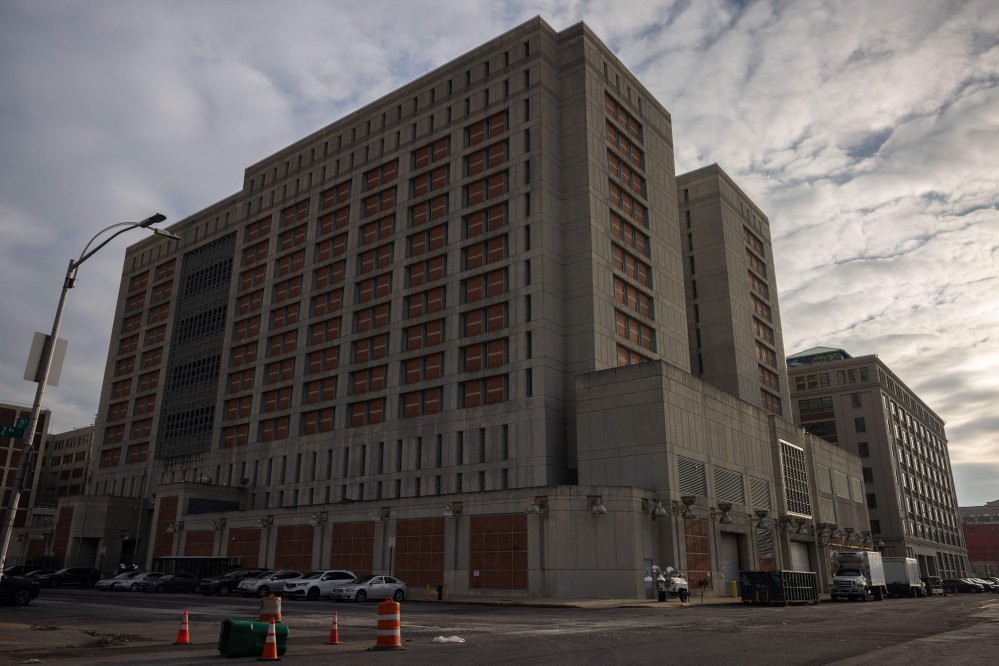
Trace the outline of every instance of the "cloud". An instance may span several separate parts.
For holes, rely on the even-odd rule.
[[[241,189],[244,168],[539,13],[557,30],[584,19],[672,114],[678,173],[718,161],[770,217],[787,352],[818,345],[842,346],[855,354],[876,353],[947,422],[960,500],[980,504],[994,496],[972,463],[999,459],[992,418],[999,358],[993,351],[999,332],[999,195],[994,184],[999,180],[999,11],[993,2],[863,2],[593,1],[343,3],[245,1],[145,3],[108,0],[101,2],[9,2],[0,4],[0,268],[4,317],[0,364],[5,399],[30,404],[34,386],[20,379],[32,332],[49,328],[64,269],[97,229],[162,210],[174,222]],[[59,430],[90,423],[97,406],[125,244],[139,240],[136,232],[111,245],[84,266],[68,304],[63,334],[71,343],[62,384],[45,396]]]

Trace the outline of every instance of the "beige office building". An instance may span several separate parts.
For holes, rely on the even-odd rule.
[[[969,569],[943,421],[875,355],[854,358],[841,349],[817,347],[787,357],[795,422],[813,434],[862,458],[866,498],[874,540],[885,555],[918,558],[923,575],[950,577],[968,574]]]
[[[731,394],[779,416],[790,415],[776,277],[768,218],[717,164],[677,176],[679,208],[683,230],[684,268],[691,367],[695,375]]]
[[[243,190],[171,226],[181,242],[147,238],[127,251],[98,419],[93,501],[59,503],[64,552],[104,552],[158,566],[216,558],[243,565],[393,572],[416,588],[445,582],[455,593],[548,596],[641,596],[652,564],[679,566],[720,595],[741,568],[800,566],[824,572],[829,541],[819,523],[850,526],[858,545],[867,526],[858,459],[812,437],[735,391],[725,392],[691,375],[684,276],[684,238],[678,214],[671,116],[582,23],[558,32],[535,18],[246,169]],[[847,483],[836,491],[816,481],[819,468]],[[139,545],[115,543],[119,534],[139,537]]]

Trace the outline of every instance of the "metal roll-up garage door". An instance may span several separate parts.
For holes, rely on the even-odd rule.
[[[791,541],[790,546],[791,565],[790,569],[794,571],[815,571],[809,562],[809,552],[807,543]]]
[[[724,576],[725,581],[738,581],[740,568],[738,536],[736,534],[722,533],[720,541],[720,568]]]

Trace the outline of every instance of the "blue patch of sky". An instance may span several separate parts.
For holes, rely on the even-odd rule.
[[[879,131],[871,132],[866,135],[858,142],[853,145],[846,148],[846,152],[847,156],[854,160],[862,160],[876,155],[884,144],[888,141],[894,130],[890,127]]]

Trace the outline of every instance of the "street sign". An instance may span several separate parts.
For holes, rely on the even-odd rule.
[[[23,438],[29,421],[28,417],[23,417],[16,420],[15,424],[13,426],[5,425],[0,425],[0,437]]]
[[[23,438],[25,433],[25,426],[9,425],[0,425],[0,437],[15,438]]]

